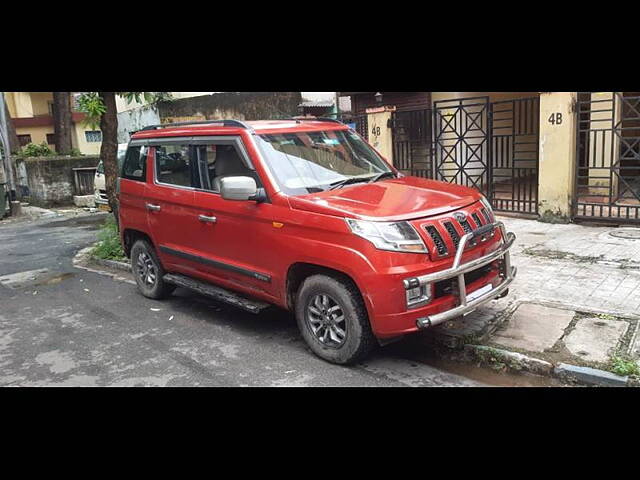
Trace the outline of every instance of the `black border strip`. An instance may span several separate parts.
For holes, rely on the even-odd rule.
[[[160,250],[165,253],[189,260],[201,263],[225,270],[231,271],[245,275],[262,281],[269,282],[271,281],[271,276],[232,265],[225,263],[212,260],[196,255],[191,254],[165,246],[159,246]]]

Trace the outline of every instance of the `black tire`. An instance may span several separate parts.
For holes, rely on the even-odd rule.
[[[163,299],[170,295],[176,287],[163,281],[162,278],[165,272],[152,245],[147,240],[139,239],[133,245],[131,251],[131,266],[134,277],[139,290],[145,297],[156,299]],[[139,265],[139,259],[142,263],[146,263],[147,269],[151,266],[153,269],[153,282],[143,280],[143,274],[144,268]],[[152,278],[147,275],[146,278]]]
[[[372,332],[365,305],[357,287],[350,281],[319,274],[311,276],[304,280],[298,291],[295,307],[295,313],[299,329],[306,343],[317,356],[329,362],[344,365],[354,363],[364,358],[377,344],[375,337]],[[320,337],[327,337],[327,327],[319,333],[314,333],[314,327],[312,322],[320,322],[319,318],[309,310],[310,306],[318,310],[316,300],[326,296],[334,306],[324,311],[328,311],[338,305],[344,318],[339,325],[344,325],[345,336],[335,342],[331,336],[335,333],[337,338],[338,331],[329,332],[330,336],[323,341]],[[321,320],[330,325],[331,312]]]

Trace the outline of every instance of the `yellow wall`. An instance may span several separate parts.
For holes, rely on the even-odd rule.
[[[575,149],[575,123],[574,104],[577,99],[575,92],[552,92],[540,94],[540,127],[539,160],[539,211],[542,216],[548,211],[556,215],[571,216],[571,203],[574,187],[576,154]],[[562,113],[562,124],[551,124],[548,120],[551,114]]]
[[[30,92],[6,92],[5,94],[10,114],[12,118],[25,118],[34,116]]]
[[[74,148],[78,148],[82,154],[91,155],[95,155],[100,154],[101,142],[87,142],[86,140],[85,131],[89,131],[93,128],[86,126],[85,127],[81,121],[80,123],[74,124],[74,131],[72,137],[72,143]]]
[[[368,130],[368,141],[388,162],[393,163],[393,154],[392,131],[388,126],[392,113],[390,110],[386,111],[367,114]],[[380,134],[376,135],[378,128]]]
[[[28,127],[16,128],[16,134],[18,135],[31,134],[31,143],[39,145],[43,142],[46,142],[46,134],[50,134],[54,133],[52,126],[40,126],[36,127]],[[50,146],[52,148],[54,147],[51,143]]]
[[[53,97],[52,92],[28,92],[30,93],[33,112],[33,116],[50,115],[49,107],[48,103],[53,101]]]

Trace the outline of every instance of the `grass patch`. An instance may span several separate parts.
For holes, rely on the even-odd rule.
[[[91,250],[90,255],[94,258],[122,261],[126,261],[126,257],[121,244],[119,235],[113,215],[109,215],[98,233],[99,243]]]
[[[610,371],[617,375],[623,376],[640,375],[640,367],[636,361],[631,358],[627,356],[614,356],[611,360],[610,367]]]

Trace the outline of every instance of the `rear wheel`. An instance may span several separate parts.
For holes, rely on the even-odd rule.
[[[356,362],[366,356],[376,344],[370,325],[366,309],[357,287],[350,282],[324,275],[316,275],[306,278],[298,292],[295,311],[298,326],[304,339],[313,352],[321,358],[330,362],[340,364],[348,364]]]
[[[160,299],[165,298],[171,294],[175,288],[175,286],[165,283],[162,278],[165,273],[153,247],[145,240],[140,239],[135,242],[131,250],[131,263],[132,269],[138,288],[143,295],[149,298],[156,299]]]

